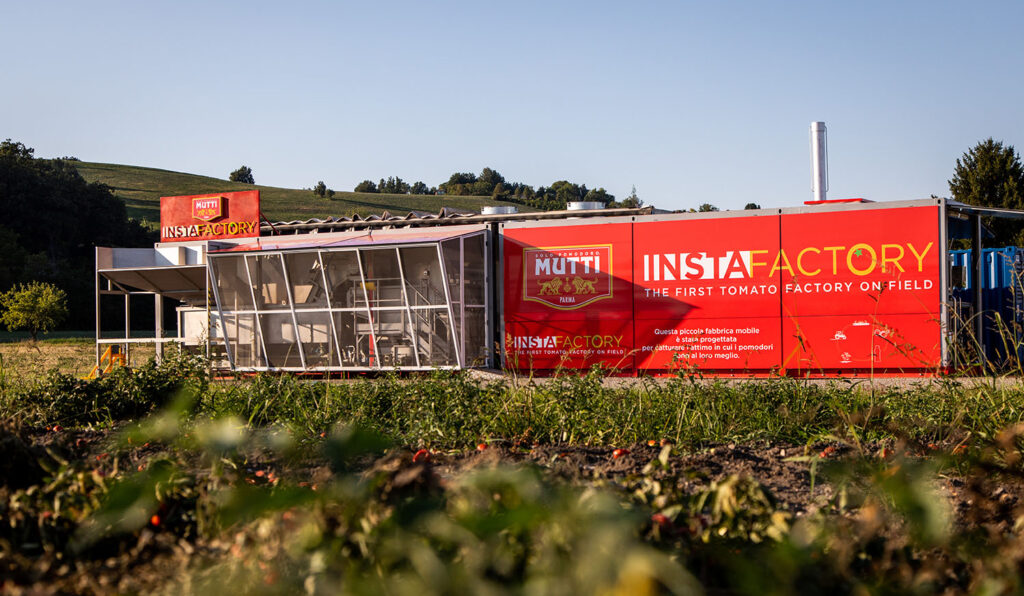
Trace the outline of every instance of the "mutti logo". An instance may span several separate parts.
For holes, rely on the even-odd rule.
[[[524,250],[524,271],[523,276],[524,300],[542,303],[556,309],[567,310],[576,309],[612,296],[612,245],[589,245],[566,247],[549,247]]]
[[[217,196],[211,197],[201,197],[192,199],[192,214],[193,218],[208,222],[223,216],[223,197]]]

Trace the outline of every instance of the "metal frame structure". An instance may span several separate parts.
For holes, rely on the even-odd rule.
[[[437,241],[345,247],[308,247],[266,250],[235,250],[209,253],[209,280],[216,304],[212,317],[220,331],[216,340],[223,344],[230,369],[234,371],[340,372],[376,370],[430,370],[435,368],[454,369],[473,365],[494,366],[490,315],[485,303],[491,274],[487,265],[491,249],[487,231],[479,230]],[[445,302],[434,304],[428,297],[422,305],[409,294],[413,284],[404,262],[408,250],[433,249]],[[296,255],[314,255],[325,303],[312,306],[296,303],[296,281],[289,270],[288,258]],[[224,280],[219,274],[219,268],[228,266],[228,259],[243,259],[249,302],[244,308],[229,308],[222,297]],[[328,276],[328,260],[350,254],[358,268],[357,295],[351,304],[338,295]],[[368,259],[389,253],[398,270],[400,305],[382,304],[381,290],[385,280],[367,270]],[[299,320],[318,313],[326,315],[322,331],[328,331],[329,356],[327,364],[311,362],[309,345],[323,343],[304,340],[302,329],[312,325]],[[467,242],[479,237],[484,253],[473,257],[479,261],[480,285],[484,301],[479,304],[466,304]],[[253,319],[260,350],[252,358],[257,362],[239,363],[236,348],[241,316]],[[262,307],[263,273],[279,274],[284,283],[281,294],[287,302],[275,308]],[[476,336],[484,338],[484,345],[467,346],[467,311],[479,309],[485,316],[478,317],[483,327]],[[270,317],[289,316],[292,325],[275,344],[267,339],[271,329]],[[299,366],[283,362],[272,347],[292,343],[298,354]],[[354,317],[355,345],[343,338],[339,328],[339,315]],[[432,332],[435,326],[444,326],[445,343],[452,342],[442,349],[447,355],[439,359],[438,354],[427,351],[439,337]],[[392,355],[385,354],[383,340],[397,334],[398,339],[412,342],[392,344]],[[397,328],[385,329],[388,313],[399,313],[402,320]],[[398,362],[400,347],[411,353],[408,362]],[[429,348],[421,345],[423,327],[428,327]],[[451,270],[448,260],[458,257],[458,270]],[[357,354],[358,365],[344,357],[349,353]],[[366,334],[358,332],[365,326]]]
[[[174,335],[166,335],[163,323],[164,313],[164,298],[187,302],[198,294],[207,295],[209,291],[209,276],[204,274],[205,284],[202,288],[182,270],[195,270],[200,265],[186,265],[182,267],[171,267],[146,264],[137,266],[115,267],[111,256],[111,249],[96,247],[95,288],[95,361],[98,366],[105,346],[121,346],[126,361],[130,362],[131,345],[155,344],[155,357],[159,361],[163,356],[165,344],[184,344],[188,338],[183,336],[180,320]],[[132,337],[131,310],[131,296],[154,296],[154,337]],[[105,337],[102,331],[102,316],[101,301],[103,296],[124,296],[124,337]],[[169,271],[188,288],[161,288],[164,284],[153,279],[158,275]],[[115,278],[126,274],[135,277],[145,286],[153,289],[138,289],[126,283],[119,282]],[[205,297],[202,302],[207,307]]]

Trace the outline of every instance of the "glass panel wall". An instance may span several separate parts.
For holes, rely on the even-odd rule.
[[[457,366],[456,350],[453,342],[450,322],[447,310],[435,309],[428,312],[426,331],[418,339],[418,347],[421,364],[428,367],[439,366]]]
[[[483,233],[464,238],[463,253],[463,268],[465,280],[464,289],[466,306],[484,306],[486,300],[485,277],[485,246]]]
[[[398,257],[393,247],[379,249],[361,250],[362,263],[363,267],[365,298],[369,303],[371,309],[392,308],[404,308],[402,282],[399,270]],[[357,307],[363,305],[357,298]]]
[[[225,311],[254,310],[252,293],[248,276],[245,265],[244,256],[224,256],[216,259],[210,259],[210,265],[220,305]]]
[[[409,302],[411,307],[429,306],[446,306],[445,294],[443,284],[444,280],[435,245],[415,247],[401,247],[397,250],[401,256],[401,264],[405,279]]]
[[[371,355],[374,353],[371,342],[369,318],[365,311],[353,311],[349,312],[337,312],[333,314],[342,368],[367,368],[372,367]]]
[[[251,255],[247,256],[249,271],[255,293],[256,306],[258,310],[268,310],[289,309],[289,303],[284,274],[281,262],[281,255],[277,254],[269,255]]]
[[[319,254],[315,252],[306,252],[302,253],[285,253],[283,256],[294,303],[296,308],[326,308],[328,304],[323,273],[321,269]]]
[[[486,236],[482,233],[439,243],[388,247],[324,249],[247,255],[210,255],[210,263],[224,328],[217,355],[222,360],[229,356],[236,369],[334,370],[482,366],[490,363],[486,310]]]
[[[324,264],[329,290],[329,298],[331,307],[335,309],[350,309],[356,307],[356,295],[362,302],[363,296],[360,268],[357,251],[353,250],[342,251],[322,252],[321,257]]]
[[[490,351],[486,328],[486,312],[484,307],[467,307],[465,313],[465,335],[462,341],[464,352],[464,362],[466,367],[479,367],[488,365]]]
[[[248,368],[264,366],[260,337],[256,329],[255,319],[256,315],[251,313],[225,313],[222,319],[215,314],[211,317],[218,330],[216,334],[219,340],[215,344],[219,349],[210,352],[218,358],[228,358],[228,347],[236,367]],[[220,329],[222,322],[227,339],[221,337]]]
[[[291,313],[270,313],[259,315],[259,321],[266,350],[266,355],[270,368],[303,368],[302,356],[300,352],[300,347],[296,340],[294,320]]]
[[[296,316],[298,327],[298,337],[304,353],[307,368],[336,367],[340,365],[333,333],[330,313],[325,311],[315,312],[297,311]]]
[[[451,308],[451,316],[454,322],[454,339],[461,344],[462,332],[462,324],[464,312],[463,287],[461,282],[462,278],[462,246],[461,237],[440,243],[448,285]]]
[[[463,276],[462,291],[465,310],[462,319],[464,323],[460,340],[463,351],[463,361],[465,366],[487,366],[490,362],[490,354],[494,351],[493,341],[488,330],[487,309],[489,280],[487,276],[487,265],[489,257],[489,252],[483,233],[462,238],[462,270]]]

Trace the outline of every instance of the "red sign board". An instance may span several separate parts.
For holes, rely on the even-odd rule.
[[[939,283],[942,252],[938,206],[759,215],[715,215],[614,224],[504,229],[506,348],[511,365],[530,368],[585,367],[598,362],[626,370],[661,372],[690,367],[730,374],[831,374],[844,371],[907,373],[934,371],[942,364]],[[581,258],[608,260],[612,267],[584,267]],[[596,276],[593,287],[573,283]],[[632,333],[628,341],[617,336]]]
[[[161,197],[161,241],[166,242],[242,238],[258,236],[260,211],[259,190],[210,194],[168,197]]]
[[[781,224],[782,250],[787,256],[781,269],[783,330],[783,369],[813,372],[853,369],[864,370],[906,370],[937,369],[941,358],[940,310],[941,302],[939,283],[942,252],[938,207],[911,207],[783,215]]]
[[[705,370],[736,371],[752,370],[765,371],[777,368],[781,356],[779,309],[780,275],[773,262],[779,250],[779,215],[726,217],[717,214],[689,219],[634,223],[634,264],[639,274],[633,291],[638,321],[636,334],[637,368],[647,370],[670,370],[695,367]]]
[[[583,225],[506,228],[503,232],[503,260],[505,264],[505,336],[506,360],[510,367],[525,369],[587,368],[599,364],[608,368],[631,372],[633,368],[633,329],[631,223],[606,223],[598,225]]]

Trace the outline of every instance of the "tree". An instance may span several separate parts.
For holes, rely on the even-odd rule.
[[[410,185],[402,180],[400,177],[390,177],[386,180],[382,179],[378,185],[378,190],[380,193],[395,194],[404,194],[408,193],[410,189]]]
[[[378,189],[375,183],[370,180],[365,180],[356,185],[353,192],[368,193],[377,193]]]
[[[452,174],[447,182],[440,184],[438,188],[443,194],[452,195],[468,195],[472,194],[472,186],[477,180],[476,175],[471,173],[463,173],[457,172]]]
[[[553,194],[555,201],[558,205],[557,209],[565,209],[568,202],[581,201],[586,194],[585,185],[582,187],[566,180],[560,180],[551,184],[548,190],[548,194]]]
[[[252,169],[244,165],[229,174],[229,180],[233,182],[238,182],[250,184],[255,184],[254,178],[252,173]]]
[[[28,284],[20,284],[0,296],[0,305],[3,309],[0,320],[11,331],[25,329],[29,331],[33,341],[36,341],[39,332],[47,333],[61,323],[68,315],[67,298],[64,291],[51,284],[34,281]]]
[[[624,208],[638,208],[644,206],[644,201],[638,197],[635,185],[631,189],[631,193],[617,205]]]
[[[593,189],[587,192],[584,198],[585,201],[591,201],[604,203],[606,205],[614,202],[615,197],[606,191],[603,187],[598,187],[600,188]]]
[[[56,284],[66,292],[69,312],[66,324],[71,328],[86,329],[95,322],[94,246],[151,247],[159,238],[159,234],[128,218],[124,202],[115,196],[109,187],[99,183],[88,183],[78,173],[77,162],[58,159],[33,158],[34,149],[8,139],[0,144],[0,228],[7,232],[0,232],[0,293],[16,284],[38,281]],[[140,317],[135,322],[143,325],[146,318]],[[104,308],[117,306],[109,302]]]
[[[325,183],[322,180],[317,183],[312,190],[313,194],[321,198],[331,198],[335,195],[335,191],[327,187]]]
[[[5,158],[19,160],[29,160],[33,159],[34,149],[27,147],[22,142],[14,142],[9,138],[0,143],[0,158]]]
[[[720,209],[713,205],[708,203],[704,203],[697,208],[697,212],[718,212]]]
[[[762,209],[760,205],[756,203],[750,202],[745,205],[744,210],[757,210]]]
[[[504,183],[506,179],[498,172],[488,167],[485,167],[472,186],[471,195],[488,196],[493,195],[496,187]]]
[[[429,187],[422,181],[418,181],[413,183],[410,189],[410,194],[417,195],[423,195],[432,194]]]
[[[957,160],[953,178],[949,180],[949,188],[953,199],[964,203],[981,206],[1015,209],[1024,209],[1024,167],[1014,147],[988,138],[966,152]],[[995,235],[996,245],[1024,245],[1024,231],[1016,220],[995,219],[986,223]]]

